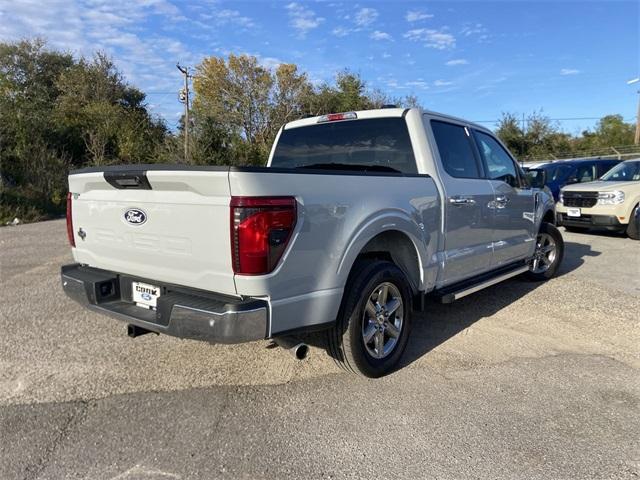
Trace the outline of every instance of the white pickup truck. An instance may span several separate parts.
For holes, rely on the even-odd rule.
[[[305,333],[326,329],[329,354],[346,370],[372,377],[384,375],[396,366],[410,335],[412,310],[423,307],[426,294],[447,303],[523,272],[536,281],[554,275],[563,257],[563,239],[555,225],[554,201],[548,191],[530,187],[517,162],[489,130],[460,119],[417,109],[392,108],[325,115],[287,123],[278,133],[266,167],[230,167],[167,165],[140,165],[93,168],[70,172],[67,211],[68,236],[76,263],[61,267],[62,286],[69,296],[89,308],[127,322],[130,337],[152,332],[217,343],[232,343],[271,338],[300,357],[306,356]]]

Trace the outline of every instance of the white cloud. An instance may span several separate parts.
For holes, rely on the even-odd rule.
[[[433,82],[433,85],[437,87],[449,86],[452,85],[453,82],[441,80],[437,80]]]
[[[461,30],[460,29],[460,34],[466,37],[474,36],[478,41],[482,43],[486,42],[490,40],[490,36],[487,29],[484,25],[480,23],[474,24],[465,24]]]
[[[324,18],[316,15],[314,11],[295,2],[293,2],[285,6],[289,13],[290,20],[290,24],[299,34],[303,38],[309,31],[319,27],[321,23],[325,20]]]
[[[428,89],[429,87],[427,82],[423,81],[409,81],[404,84],[408,87],[415,87],[423,89]]]
[[[453,59],[448,61],[444,64],[447,66],[452,66],[465,65],[469,63],[466,59]]]
[[[249,28],[254,26],[254,23],[252,19],[246,16],[241,15],[239,11],[227,9],[224,9],[217,12],[210,14],[201,14],[201,17],[206,20],[211,20],[215,21],[218,25],[229,24],[233,24],[244,27]]]
[[[258,59],[259,64],[264,67],[271,70],[276,68],[285,62],[278,58],[272,57],[263,57],[260,55],[255,55]]]
[[[343,27],[337,27],[332,30],[332,34],[338,37],[343,37],[348,35],[351,33],[351,29],[350,29]]]
[[[580,70],[571,68],[564,68],[560,70],[560,75],[566,76],[567,75],[572,75],[579,74],[580,72]]]
[[[385,58],[390,58],[392,55],[386,52],[382,54],[382,58],[387,59]]]
[[[355,23],[359,26],[368,26],[372,24],[376,20],[378,16],[378,11],[372,8],[361,8],[355,15]]]
[[[428,14],[422,11],[418,10],[413,10],[415,11],[408,11],[406,14],[405,19],[409,22],[411,23],[427,19],[433,18],[435,16],[432,14]]]
[[[393,39],[389,33],[384,32],[376,30],[372,34],[371,32],[370,38],[378,41],[385,40],[389,41],[393,41]]]
[[[404,37],[410,40],[422,42],[428,47],[441,50],[454,48],[456,44],[456,40],[454,36],[443,29],[439,30],[421,28],[419,29],[414,29],[410,30],[404,34]]]
[[[460,32],[462,35],[467,36],[484,34],[488,31],[480,22],[475,24],[468,24],[464,25]]]

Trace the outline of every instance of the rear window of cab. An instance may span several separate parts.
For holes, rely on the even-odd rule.
[[[329,122],[283,130],[277,143],[271,163],[272,168],[329,168],[333,165],[347,169],[352,166],[354,170],[363,170],[367,167],[376,167],[381,170],[411,174],[418,174],[414,155],[405,119],[398,117],[386,117],[388,118],[361,119]]]

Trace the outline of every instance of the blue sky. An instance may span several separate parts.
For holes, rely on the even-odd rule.
[[[626,85],[626,81],[640,75],[640,1],[472,1],[369,1],[350,2],[322,1],[233,1],[199,0],[188,2],[165,0],[0,0],[0,41],[12,40],[39,35],[53,47],[68,50],[78,55],[89,55],[98,48],[111,54],[128,81],[146,91],[152,111],[164,117],[171,128],[176,125],[182,108],[176,97],[182,81],[174,63],[196,66],[204,56],[247,53],[257,56],[263,65],[270,67],[282,62],[298,64],[315,83],[330,79],[343,67],[359,73],[370,85],[395,96],[416,95],[424,107],[478,121],[498,119],[503,111],[526,113],[539,109],[552,118],[591,118],[619,112],[629,121],[635,121],[638,85]],[[562,120],[561,127],[571,133],[593,126],[593,120]]]

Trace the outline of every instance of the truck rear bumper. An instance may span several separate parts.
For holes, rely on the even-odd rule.
[[[239,343],[263,339],[269,335],[269,304],[265,299],[241,299],[158,282],[76,264],[62,266],[61,273],[62,287],[68,296],[82,305],[94,311],[105,314],[124,322],[155,332],[178,337],[206,341],[212,343]],[[137,306],[132,300],[131,287],[132,281],[141,281],[161,287],[162,293],[158,299],[156,311]]]

